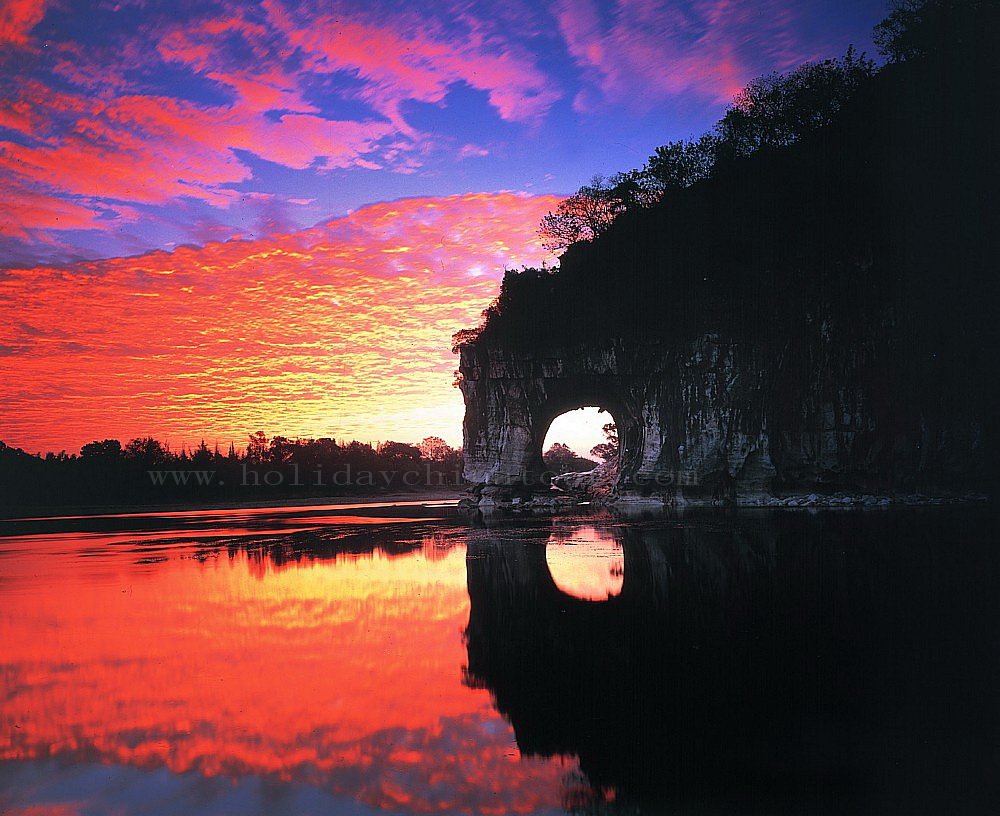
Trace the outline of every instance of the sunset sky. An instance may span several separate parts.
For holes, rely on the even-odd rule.
[[[245,442],[247,432],[413,442],[433,433],[460,444],[461,397],[452,384],[451,333],[473,324],[496,291],[503,268],[554,261],[538,245],[537,220],[592,175],[640,166],[656,145],[705,131],[748,78],[839,54],[851,43],[871,52],[870,29],[885,13],[885,0],[584,0],[456,2],[282,2],[0,0],[0,440],[32,452],[78,448],[94,438],[154,435],[173,444]]]

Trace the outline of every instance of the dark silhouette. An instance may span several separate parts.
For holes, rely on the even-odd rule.
[[[293,439],[279,435],[269,439],[262,431],[249,435],[245,449],[240,451],[231,443],[226,454],[202,441],[195,447],[174,451],[153,437],[135,438],[123,446],[116,438],[93,442],[82,446],[79,456],[65,453],[31,454],[0,442],[0,507],[12,515],[33,508],[228,501],[246,501],[292,497],[359,495],[454,487],[461,485],[462,453],[436,438],[427,438],[420,447],[397,442],[383,442],[376,449],[367,443],[338,441],[331,438]]]
[[[578,472],[586,472],[591,470],[597,465],[594,461],[578,455],[564,443],[555,442],[543,455],[543,459],[546,469],[556,475],[565,473]]]
[[[997,407],[995,305],[1000,294],[1000,211],[994,204],[1000,176],[993,121],[1000,106],[1000,79],[987,32],[996,32],[997,3],[928,1],[901,5],[886,22],[880,43],[891,60],[878,71],[851,51],[844,59],[752,83],[714,134],[717,150],[709,173],[677,171],[673,192],[651,206],[619,207],[619,215],[593,241],[570,244],[556,268],[510,270],[478,329],[459,333],[470,479],[495,481],[490,462],[500,457],[508,482],[537,469],[535,451],[509,450],[510,433],[498,433],[489,417],[521,422],[528,435],[552,399],[526,381],[510,392],[491,376],[488,360],[558,360],[585,388],[580,398],[623,402],[658,388],[655,402],[642,395],[618,419],[624,447],[620,489],[637,493],[648,487],[627,481],[643,468],[657,476],[696,469],[700,482],[716,471],[741,480],[743,494],[834,490],[889,491],[989,489],[995,478]],[[719,464],[679,450],[691,434],[704,437],[707,417],[723,429]],[[701,368],[714,373],[709,347],[719,349],[720,369],[737,373],[732,390],[691,390]],[[640,448],[654,431],[642,410],[656,411],[659,429],[675,438],[643,460]],[[759,460],[739,452],[727,441],[737,433],[759,446]],[[499,393],[506,402],[481,411],[484,398]],[[700,365],[686,357],[694,347],[705,351]],[[947,32],[960,32],[961,47],[953,44]],[[611,355],[618,368],[600,367]],[[547,388],[558,380],[541,372]]]
[[[588,242],[603,235],[621,215],[662,202],[676,192],[704,180],[733,159],[747,157],[761,148],[787,146],[834,121],[846,104],[875,73],[875,64],[850,48],[843,59],[806,64],[786,75],[772,74],[754,79],[741,91],[714,130],[692,141],[678,140],[657,148],[642,168],[615,174],[607,179],[598,175],[558,205],[557,209],[543,217],[539,230],[545,249],[562,252],[577,242]]]
[[[1000,703],[995,686],[1000,632],[1000,600],[991,588],[1000,576],[989,538],[989,513],[868,513],[860,526],[858,514],[685,516],[682,523],[609,527],[623,548],[625,568],[621,595],[599,602],[576,599],[556,588],[544,554],[553,527],[485,533],[470,544],[467,566],[471,608],[467,636],[469,685],[490,690],[499,711],[511,722],[523,754],[578,756],[594,803],[609,794],[627,812],[790,813],[987,813],[1000,804],[995,762]],[[586,810],[586,791],[570,790],[567,808]]]

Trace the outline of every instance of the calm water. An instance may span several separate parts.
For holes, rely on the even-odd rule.
[[[862,511],[701,513],[627,521],[601,516],[488,524],[461,519],[450,507],[359,505],[0,521],[0,813],[21,816],[88,814],[533,813],[993,813],[1000,804],[1000,563],[990,511],[985,508]]]

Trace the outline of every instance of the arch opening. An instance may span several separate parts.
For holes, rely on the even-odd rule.
[[[585,406],[561,412],[551,420],[541,446],[541,455],[547,471],[555,474],[591,471],[602,463],[616,461],[618,456],[618,425],[613,415],[606,409],[596,406]]]

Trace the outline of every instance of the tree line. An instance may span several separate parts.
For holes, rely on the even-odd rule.
[[[805,64],[787,74],[772,73],[754,79],[737,95],[713,130],[691,140],[676,140],[656,148],[643,167],[617,173],[608,178],[598,175],[542,218],[538,231],[545,249],[560,253],[579,241],[591,241],[605,233],[618,218],[629,212],[659,204],[676,192],[708,178],[719,169],[762,149],[786,146],[831,123],[861,85],[876,73],[876,63],[850,46],[843,58]]]
[[[138,437],[123,443],[117,439],[96,440],[82,446],[78,455],[68,452],[33,454],[0,442],[0,507],[19,508],[88,505],[153,504],[193,501],[239,501],[269,498],[383,493],[454,487],[461,484],[462,450],[433,435],[416,444],[388,441],[376,444],[323,438],[291,438],[280,435],[270,437],[260,431],[249,435],[244,448],[231,443],[225,451],[204,441],[193,447],[183,446],[178,450],[153,437]]]
[[[623,214],[671,199],[671,195],[713,175],[762,149],[786,147],[831,124],[855,95],[879,72],[876,63],[851,46],[842,58],[806,63],[787,73],[770,73],[751,80],[736,96],[712,130],[693,139],[673,141],[656,148],[643,167],[617,173],[607,178],[599,174],[541,219],[539,232],[544,248],[561,253],[577,242],[595,240]],[[873,28],[873,41],[881,55],[891,64],[935,55],[962,59],[969,53],[983,53],[1000,22],[997,0],[894,0],[888,17]]]
[[[95,440],[82,446],[78,454],[64,451],[36,455],[0,442],[0,507],[12,509],[133,504],[161,504],[214,501],[246,501],[292,497],[362,495],[458,488],[464,486],[462,447],[454,448],[438,436],[428,436],[416,444],[388,441],[375,444],[329,438],[291,438],[258,431],[249,435],[243,448],[231,443],[225,451],[202,440],[197,446],[182,445],[178,450],[152,436],[133,438],[124,444],[118,439]],[[591,470],[596,462],[576,455],[566,444],[556,442],[544,456],[548,467],[555,473]],[[604,426],[606,441],[592,449],[591,455],[608,460],[618,453],[614,424]]]

